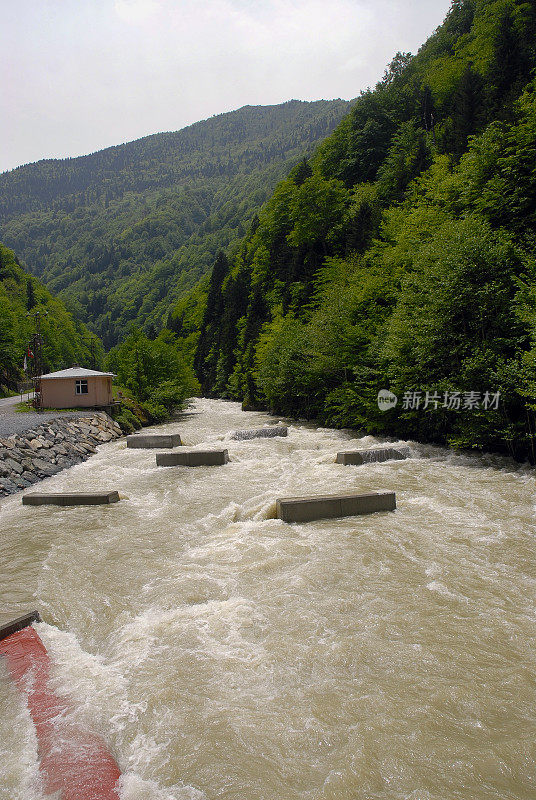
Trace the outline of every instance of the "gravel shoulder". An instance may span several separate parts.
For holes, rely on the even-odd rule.
[[[0,406],[0,438],[6,438],[14,434],[20,434],[27,430],[30,430],[43,423],[61,417],[67,417],[71,418],[86,417],[92,413],[92,409],[77,411],[73,412],[67,411],[33,412],[16,413],[12,405]]]

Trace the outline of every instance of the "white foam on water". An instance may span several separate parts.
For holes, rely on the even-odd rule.
[[[426,587],[429,591],[434,592],[442,596],[451,600],[455,600],[460,602],[467,603],[468,602],[468,598],[456,593],[451,592],[445,584],[440,581],[432,581],[427,584]]]
[[[39,771],[37,737],[27,705],[25,696],[17,691],[0,657],[0,800],[50,800],[42,794],[42,783]]]
[[[153,780],[145,780],[134,774],[129,773],[122,775],[120,781],[120,800],[207,800],[206,795],[192,787],[175,785],[170,787],[162,788]]]

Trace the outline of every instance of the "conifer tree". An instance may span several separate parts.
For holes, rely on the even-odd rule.
[[[194,359],[194,369],[204,391],[213,386],[216,378],[216,373],[219,354],[220,327],[223,310],[223,304],[222,287],[229,270],[228,260],[224,252],[220,251],[217,257],[210,277],[206,307],[200,331],[200,335]]]
[[[3,307],[0,297],[0,395],[3,387],[10,389],[15,389],[15,378],[18,372],[14,357],[15,347],[15,340],[13,334],[13,321],[10,316],[8,307]]]
[[[425,85],[422,90],[421,109],[421,114],[423,126],[426,131],[434,133],[436,118],[436,112],[431,91],[429,85]]]
[[[295,184],[299,186],[303,184],[307,178],[311,177],[313,173],[312,169],[306,158],[303,158],[302,160],[296,167],[291,174]]]
[[[33,283],[31,279],[27,279],[26,292],[27,297],[26,302],[26,306],[28,311],[32,310],[37,304],[34,291]]]
[[[499,19],[494,44],[494,56],[489,71],[488,78],[490,86],[489,100],[491,113],[507,118],[511,117],[511,103],[521,86],[530,78],[529,74],[523,76],[523,54],[520,39],[517,32],[513,15],[510,7],[505,7]]]
[[[453,98],[451,117],[452,126],[448,138],[448,149],[458,159],[466,150],[469,136],[479,133],[485,120],[484,94],[482,79],[469,64],[463,72],[458,88]]]

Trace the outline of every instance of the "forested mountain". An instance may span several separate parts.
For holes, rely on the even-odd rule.
[[[280,183],[246,236],[228,254],[219,254],[209,280],[176,307],[174,326],[195,349],[195,367],[205,392],[271,407],[278,412],[318,418],[328,424],[363,428],[369,432],[503,451],[534,459],[536,384],[536,3],[519,0],[454,0],[445,21],[414,56],[398,53],[378,86],[361,94],[349,114],[309,160],[304,160]],[[379,389],[389,389],[398,396],[397,406],[381,411],[376,400]]]
[[[32,273],[40,277],[52,291],[60,296],[110,346],[125,334],[131,322],[160,329],[171,305],[211,267],[217,251],[245,232],[247,223],[291,166],[333,130],[350,108],[348,101],[292,102],[268,107],[245,107],[235,112],[220,115],[173,133],[158,134],[79,158],[41,161],[0,175],[0,238],[17,252]]]
[[[70,367],[75,363],[88,367],[99,367],[103,357],[102,343],[68,312],[62,302],[52,296],[37,279],[27,274],[21,267],[19,260],[12,251],[0,244],[0,396],[17,390],[18,383],[24,379],[23,365],[26,354],[29,372],[33,362],[30,354],[36,349],[32,341],[36,333],[36,314],[39,314],[39,325],[43,342],[41,351],[43,372]]]

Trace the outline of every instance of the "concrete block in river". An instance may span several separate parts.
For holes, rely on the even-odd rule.
[[[407,454],[401,450],[394,448],[379,448],[375,449],[358,450],[350,451],[337,452],[336,463],[347,465],[359,465],[367,463],[381,462],[389,460],[401,460],[407,458]]]
[[[176,453],[157,453],[156,458],[157,466],[207,466],[222,465],[228,463],[229,459],[227,449],[223,450],[194,450],[186,451],[182,450]]]
[[[33,611],[17,618],[1,626],[0,627],[0,641],[30,625],[34,622],[39,622],[41,619],[38,611]]]
[[[262,404],[256,403],[249,403],[243,400],[242,405],[242,411],[250,412],[259,411],[268,411],[267,406]]]
[[[236,431],[232,434],[231,438],[235,440],[246,440],[256,438],[269,438],[282,436],[283,437],[288,436],[288,428],[285,426],[274,426],[265,428]]]
[[[383,511],[394,511],[396,507],[395,492],[381,491],[367,494],[353,493],[335,495],[285,498],[277,500],[277,517],[286,522],[304,522],[327,518],[333,518],[368,514]]]
[[[182,445],[180,434],[137,434],[127,436],[127,448],[142,448],[146,449],[153,448],[173,448]]]
[[[71,493],[55,493],[51,494],[35,493],[29,493],[22,496],[22,503],[25,505],[48,505],[71,506],[112,504],[119,501],[119,495],[117,491],[109,491],[111,492]]]

